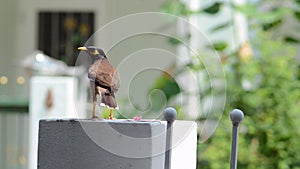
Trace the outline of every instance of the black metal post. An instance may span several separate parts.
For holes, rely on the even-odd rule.
[[[230,118],[232,122],[233,127],[232,130],[232,145],[231,154],[230,169],[237,169],[237,160],[238,144],[238,127],[240,123],[244,118],[244,114],[241,110],[237,109],[234,109],[230,114]]]
[[[166,140],[166,144],[165,161],[165,169],[171,169],[171,154],[172,136],[172,125],[175,120],[177,116],[177,113],[175,109],[171,107],[169,107],[164,110],[164,117],[167,122],[167,127]]]

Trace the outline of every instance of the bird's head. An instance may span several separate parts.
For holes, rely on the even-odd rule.
[[[99,48],[92,46],[88,46],[84,47],[79,47],[78,50],[80,50],[84,51],[90,55],[93,60],[94,61],[99,59],[106,58],[106,56],[103,50]]]

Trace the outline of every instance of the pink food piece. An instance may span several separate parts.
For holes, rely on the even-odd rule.
[[[142,118],[142,116],[135,116],[134,115],[133,120],[138,121],[140,121]]]

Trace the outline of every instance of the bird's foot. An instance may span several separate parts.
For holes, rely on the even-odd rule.
[[[116,118],[112,117],[108,117],[109,120],[116,120]]]
[[[113,113],[114,109],[110,109],[109,118],[107,118],[111,120],[116,119],[113,117]]]
[[[98,119],[98,116],[94,115],[93,114],[92,119]]]

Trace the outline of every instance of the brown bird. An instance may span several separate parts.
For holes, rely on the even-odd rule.
[[[97,101],[97,95],[101,95],[101,106],[105,106],[109,108],[110,110],[109,119],[113,119],[113,110],[117,107],[117,103],[115,99],[115,94],[118,90],[119,88],[120,78],[119,74],[116,70],[109,62],[103,50],[92,46],[89,46],[85,47],[79,47],[78,50],[81,50],[87,52],[92,59],[92,64],[89,69],[88,72],[88,77],[90,80],[90,85],[92,93],[93,101],[92,118],[98,118],[95,114],[95,109]]]

